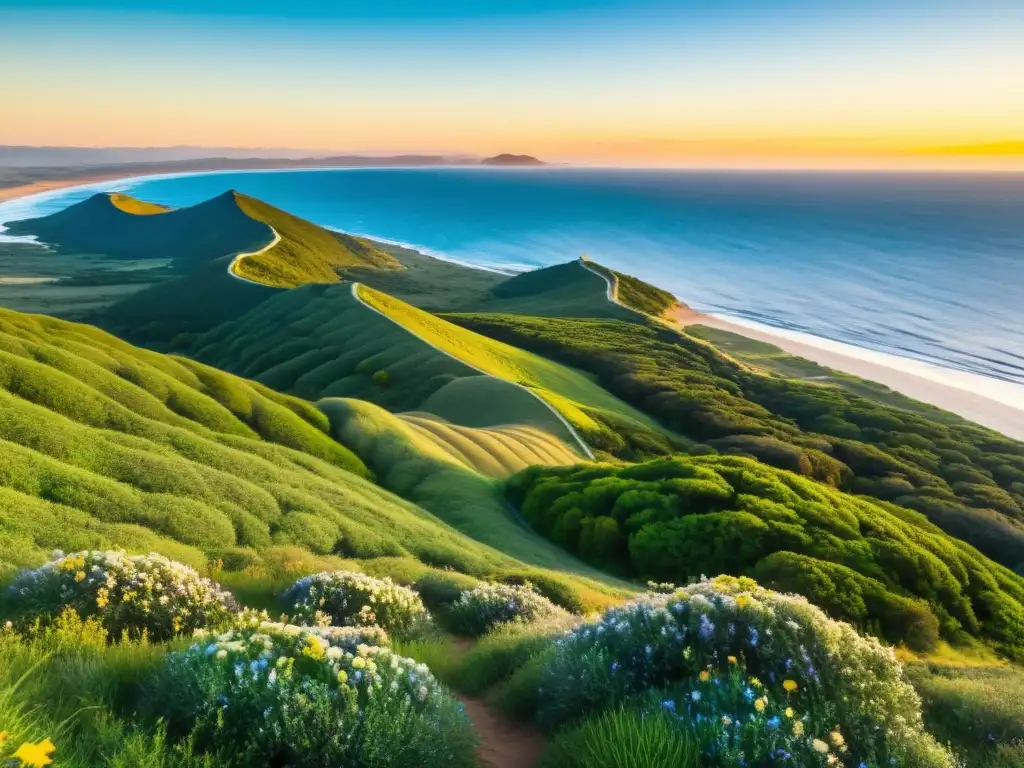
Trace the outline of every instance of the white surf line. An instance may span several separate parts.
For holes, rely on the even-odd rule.
[[[228,266],[227,270],[228,274],[236,279],[246,282],[259,285],[266,285],[258,281],[247,278],[236,273],[235,268],[240,261],[245,258],[262,254],[280,243],[282,238],[278,232],[272,226],[270,228],[275,238],[268,244],[256,251],[237,254]]]
[[[492,374],[459,358],[403,325],[365,301],[358,295],[358,289],[361,284],[353,281],[351,290],[353,298],[365,307],[376,313],[439,352],[481,374],[522,389],[541,403],[564,425],[589,460],[595,460],[595,456],[590,448],[564,416],[539,395],[528,387],[519,383],[506,380]]]

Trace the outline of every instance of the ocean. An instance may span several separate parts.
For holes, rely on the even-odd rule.
[[[224,172],[140,179],[68,189],[0,205],[0,221],[52,212],[102,189],[119,189],[151,201],[177,206],[192,205],[232,187],[325,226],[409,245],[438,257],[512,273],[588,255],[596,261],[667,288],[693,308],[936,379],[1024,409],[1024,174],[927,174],[721,172],[591,169],[551,167],[538,169],[447,168]]]

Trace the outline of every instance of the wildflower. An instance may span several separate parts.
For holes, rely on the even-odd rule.
[[[727,659],[730,664],[737,664],[737,657],[732,655],[728,655]]]
[[[791,692],[796,691],[799,687],[796,681],[791,679],[787,679],[783,681],[783,687],[786,692]]]
[[[8,740],[10,735],[8,731],[2,731],[0,734],[0,747]]]
[[[816,738],[812,742],[812,746],[814,750],[820,753],[824,754],[829,752],[829,748],[828,744],[821,740]]]
[[[727,715],[723,715],[721,719],[723,726],[727,727],[732,724],[732,719]]]
[[[21,761],[21,765],[27,768],[42,768],[54,762],[50,756],[55,750],[55,746],[50,739],[46,739],[36,744],[28,743],[22,744],[12,757]]]
[[[707,670],[702,670],[699,674],[699,680],[702,682],[707,682],[710,678],[710,672]]]
[[[778,728],[781,722],[779,716],[773,716],[767,720],[766,724],[768,728],[773,730]]]
[[[764,711],[766,707],[767,703],[767,697],[762,697],[755,700],[754,705],[755,708],[759,713]]]
[[[844,738],[841,733],[837,730],[833,730],[830,734],[830,739],[835,747],[840,747],[844,746],[845,742]]]
[[[751,677],[749,680],[750,685],[756,688],[761,688],[762,684],[758,677]]]
[[[75,581],[78,582],[84,581],[86,577],[86,573],[80,570],[75,573]]]
[[[699,702],[701,699],[701,695],[700,691],[695,690],[691,692],[691,699],[695,702]]]
[[[788,718],[793,718],[794,714],[794,712],[792,708],[791,707],[787,707],[784,714]]]
[[[676,704],[674,700],[669,699],[662,701],[662,707],[667,710],[674,712],[676,711]]]
[[[804,727],[802,721],[796,720],[793,724],[793,734],[797,736],[801,736],[804,731]]]

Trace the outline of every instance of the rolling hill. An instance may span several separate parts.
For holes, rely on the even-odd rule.
[[[241,277],[275,287],[292,287],[306,283],[338,281],[338,270],[356,265],[382,269],[401,269],[401,265],[387,254],[358,239],[330,231],[246,195],[231,190],[209,200],[183,209],[171,209],[119,194],[101,193],[46,217],[7,223],[11,234],[32,235],[61,251],[83,252],[128,259],[167,259],[179,272],[188,272],[227,255],[262,252],[238,261],[233,271]]]
[[[136,348],[92,327],[0,310],[0,523],[0,572],[42,561],[53,548],[123,547],[133,551],[155,551],[201,567],[217,558],[234,568],[251,567],[267,559],[317,562],[315,557],[388,558],[451,568],[480,576],[519,572],[538,565],[599,577],[599,573],[544,543],[532,557],[537,535],[512,521],[497,502],[473,510],[473,531],[505,531],[485,537],[497,546],[506,543],[526,558],[521,561],[461,533],[428,512],[372,483],[366,466],[353,452],[333,439],[331,419],[315,406],[193,361]],[[552,574],[596,596],[597,582]],[[476,472],[458,470],[483,482],[480,492],[495,497],[496,490]]]

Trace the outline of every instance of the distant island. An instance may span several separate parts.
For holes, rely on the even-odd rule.
[[[519,155],[507,153],[503,153],[495,156],[486,158],[481,161],[482,165],[509,166],[536,166],[547,165],[547,163],[535,157],[528,155]]]

